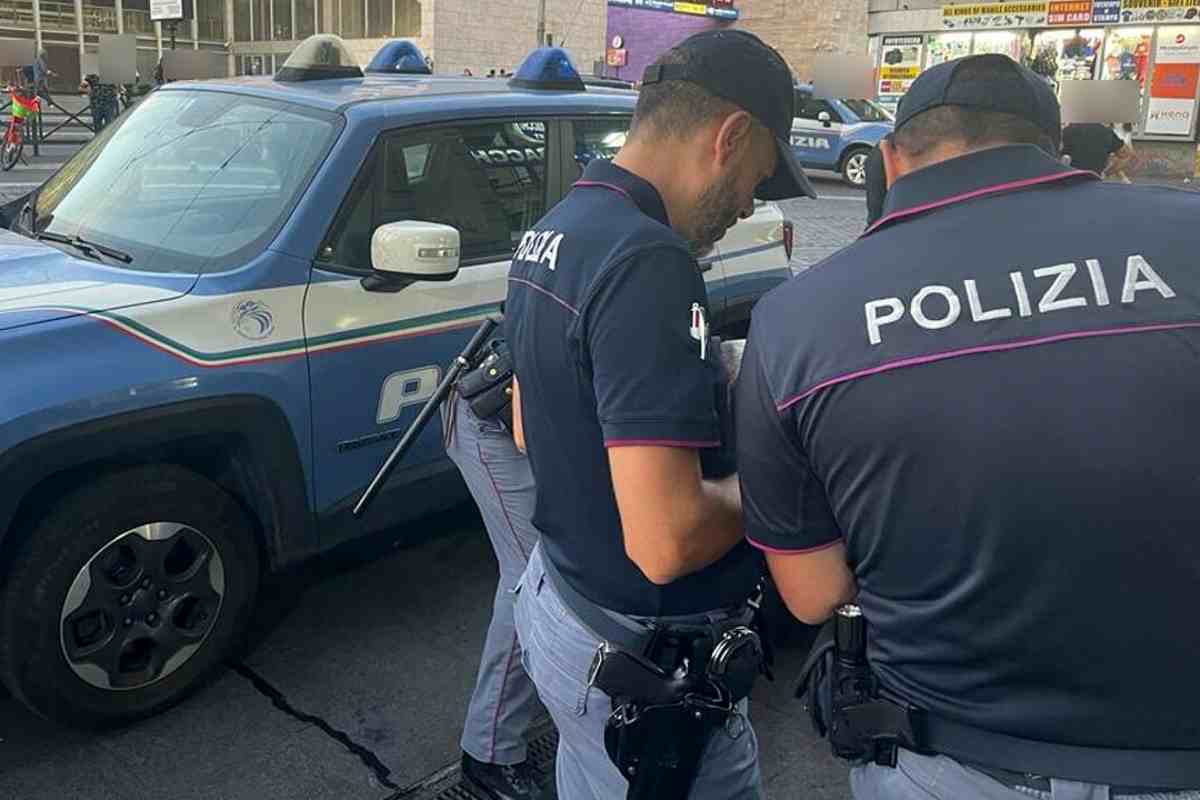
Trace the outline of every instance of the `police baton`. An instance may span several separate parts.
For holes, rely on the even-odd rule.
[[[490,317],[484,320],[465,348],[452,362],[441,382],[376,474],[358,501],[352,512],[355,518],[361,517],[387,479],[405,455],[449,393],[451,388],[497,326],[498,322]]]

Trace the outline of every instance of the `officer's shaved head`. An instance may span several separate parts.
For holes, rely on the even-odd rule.
[[[645,85],[641,89],[630,129],[630,136],[637,137],[685,138],[712,121],[726,117],[738,110],[735,105],[714,95],[698,84],[679,80],[659,82]],[[653,64],[658,65],[678,64],[686,65],[692,56],[686,49],[674,48],[662,54]]]

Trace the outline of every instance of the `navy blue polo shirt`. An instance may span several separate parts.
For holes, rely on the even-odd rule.
[[[715,392],[720,375],[714,355],[702,361],[698,339],[692,337],[692,305],[708,306],[704,280],[686,242],[669,225],[664,203],[654,186],[608,161],[593,161],[570,193],[524,236],[512,263],[506,307],[506,330],[520,384],[527,449],[538,488],[534,523],[541,533],[544,552],[574,589],[603,607],[623,613],[648,616],[689,614],[740,603],[749,595],[762,571],[761,556],[744,542],[710,567],[661,587],[650,582],[626,555],[606,449],[637,444],[706,449],[721,443]]]
[[[748,536],[761,550],[797,553],[844,543],[872,634],[869,655],[884,684],[911,702],[952,721],[1027,739],[1083,746],[1152,749],[1200,748],[1200,640],[1192,617],[1200,604],[1200,195],[1170,189],[1112,185],[1063,166],[1033,147],[1011,146],[971,154],[907,175],[892,186],[881,219],[859,241],[770,293],[757,305],[737,391],[738,458]]]

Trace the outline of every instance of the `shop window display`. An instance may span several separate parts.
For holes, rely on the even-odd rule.
[[[953,33],[930,36],[928,45],[929,57],[929,62],[927,66],[932,66],[966,56],[971,54],[972,33]]]
[[[1005,55],[1017,62],[1021,62],[1025,39],[1028,34],[1003,31],[1001,32],[983,32],[974,34],[973,54],[1000,54]]]
[[[1052,65],[1052,72],[1039,72],[1058,84],[1070,80],[1089,80],[1097,77],[1096,66],[1104,44],[1104,29],[1066,29],[1040,32],[1035,38],[1033,49],[1036,58],[1044,52],[1053,57],[1044,62],[1047,69]]]
[[[1103,78],[1107,80],[1137,80],[1144,87],[1148,72],[1148,66],[1153,30],[1149,28],[1116,28],[1110,30],[1104,59]]]

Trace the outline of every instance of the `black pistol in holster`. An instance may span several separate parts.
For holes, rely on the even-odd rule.
[[[611,697],[614,709],[605,727],[605,748],[612,761],[629,783],[628,800],[684,800],[689,796],[702,755],[713,733],[729,723],[739,703],[748,696],[758,675],[765,669],[763,643],[753,627],[758,607],[751,602],[743,619],[735,620],[716,637],[665,629],[657,631],[645,655],[634,654],[605,642],[598,648],[589,676],[589,682]],[[672,670],[662,663],[677,664]]]
[[[882,687],[871,669],[867,656],[867,624],[859,606],[847,605],[839,608],[834,617],[823,629],[804,666],[797,696],[803,699],[816,733],[829,740],[833,754],[838,758],[864,763],[871,762],[895,768],[900,747],[916,752],[927,752],[923,745],[923,712]]]

